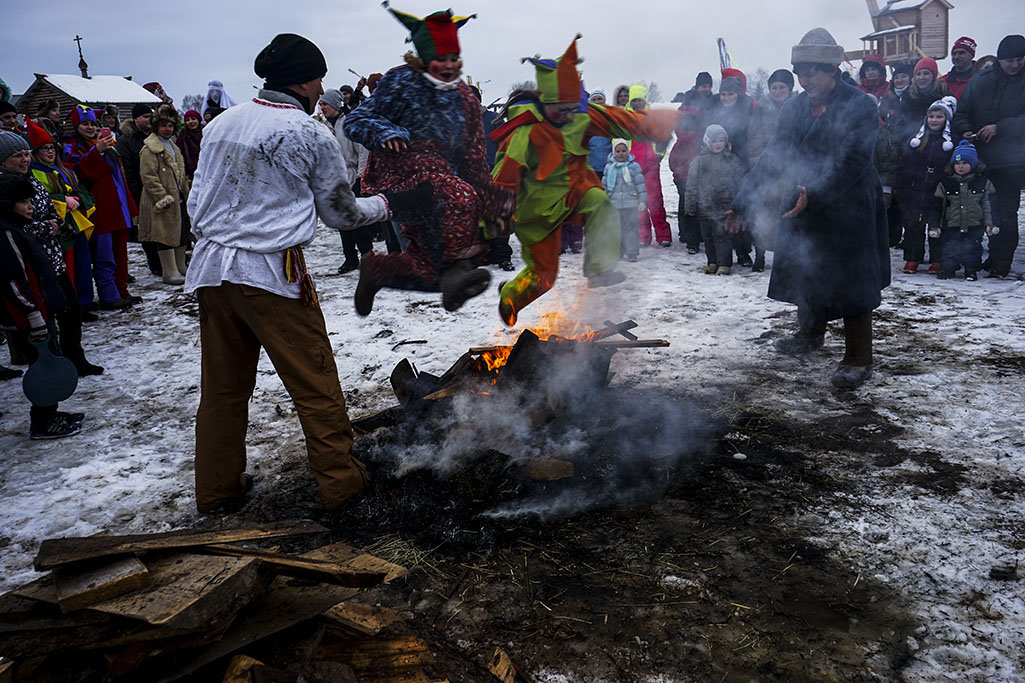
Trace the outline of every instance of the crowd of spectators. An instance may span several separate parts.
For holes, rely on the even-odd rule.
[[[31,262],[52,271],[64,302],[21,310],[21,317],[5,314],[4,327],[12,365],[24,365],[34,357],[30,341],[42,337],[37,309],[61,351],[83,376],[104,372],[88,361],[81,343],[81,325],[98,321],[97,311],[120,311],[145,302],[129,289],[138,276],[129,270],[129,243],[140,242],[150,272],[169,287],[183,284],[192,239],[186,202],[202,151],[204,127],[234,103],[219,81],[211,81],[200,108],[179,113],[156,83],[164,102],[158,106],[136,105],[130,118],[119,122],[117,107],[77,107],[63,112],[56,100],[45,101],[25,117],[8,100],[0,101],[0,175],[11,194],[0,208],[4,230],[27,234],[40,249]],[[1018,213],[1025,176],[1025,36],[1010,35],[1001,40],[993,57],[976,59],[978,44],[967,36],[952,44],[950,72],[942,75],[935,59],[888,65],[877,55],[866,56],[852,85],[874,98],[878,109],[878,134],[874,141],[874,164],[881,180],[889,227],[889,247],[903,250],[905,275],[925,270],[947,280],[962,271],[966,279],[1008,277],[1018,242]],[[765,270],[765,252],[777,248],[776,233],[787,190],[779,182],[766,184],[746,211],[747,231],[727,231],[727,212],[749,172],[757,165],[795,96],[795,78],[789,69],[777,69],[769,77],[759,101],[750,95],[746,74],[736,69],[723,69],[716,94],[711,73],[699,72],[692,88],[674,99],[682,113],[668,162],[680,200],[678,239],[694,255],[705,245],[704,273],[728,276],[738,266]],[[622,224],[621,257],[636,261],[638,246],[671,246],[672,238],[663,206],[659,169],[666,148],[648,143],[592,138],[589,161],[616,200]],[[374,89],[382,74],[373,74],[358,83],[324,91],[317,116],[336,135],[357,194],[369,152],[345,136],[342,123]],[[408,245],[398,225],[389,221],[341,233],[343,257],[339,273],[354,272],[379,240],[390,253],[402,252]],[[52,409],[33,412],[32,435],[39,438],[63,437],[80,429],[81,420]],[[609,104],[639,110],[648,107],[646,88],[636,85],[617,87]],[[491,241],[491,263],[513,270],[507,237]],[[579,252],[581,235],[566,227],[562,251]],[[503,123],[494,112],[482,106],[488,131]],[[0,378],[17,377],[22,371],[0,366]],[[605,104],[605,91],[587,93],[593,103]],[[12,301],[25,294],[15,287],[4,295]],[[31,186],[32,211],[21,196]],[[494,162],[494,145],[489,141],[488,162]]]

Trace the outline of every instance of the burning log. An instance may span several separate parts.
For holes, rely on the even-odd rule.
[[[392,384],[401,405],[353,421],[356,430],[375,433],[361,457],[374,470],[378,484],[358,511],[360,528],[400,528],[435,539],[457,539],[460,527],[479,529],[485,536],[500,532],[504,521],[521,515],[564,515],[592,507],[660,495],[682,454],[696,449],[691,408],[676,400],[608,392],[611,358],[621,349],[668,347],[668,340],[639,338],[630,331],[638,326],[631,320],[573,334],[523,331],[512,345],[471,347],[440,377],[420,372],[406,359],[392,372]],[[426,514],[438,516],[439,522],[426,527],[421,522]]]
[[[634,348],[663,348],[671,346],[669,341],[660,339],[642,340],[635,337],[627,341],[594,341],[590,343],[605,348],[627,349]],[[469,354],[478,356],[480,355],[501,353],[507,350],[511,350],[514,347],[506,345],[498,345],[496,346],[474,347],[469,348]]]

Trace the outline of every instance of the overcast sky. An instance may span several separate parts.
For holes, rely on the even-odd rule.
[[[205,93],[208,80],[221,80],[236,102],[252,96],[259,81],[251,69],[255,56],[277,32],[294,32],[310,38],[324,50],[329,67],[325,87],[336,87],[356,80],[347,69],[366,74],[400,64],[407,32],[376,0],[214,2],[194,0],[152,3],[116,0],[90,4],[57,0],[39,5],[5,0],[0,36],[3,53],[0,76],[19,94],[33,82],[33,72],[78,74],[75,34],[81,35],[90,73],[131,75],[139,84],[158,80],[178,103],[185,94]],[[790,49],[810,27],[825,26],[846,49],[862,49],[859,37],[873,31],[864,0],[653,0],[649,2],[526,0],[511,1],[453,0],[454,14],[479,14],[460,31],[465,74],[483,83],[485,102],[504,96],[511,84],[533,79],[533,68],[518,61],[525,56],[559,57],[576,32],[584,34],[579,46],[587,88],[610,90],[619,84],[644,80],[657,82],[666,98],[691,86],[697,71],[718,69],[717,37],[724,38],[736,66],[747,71],[788,67]],[[950,39],[969,34],[979,42],[979,54],[995,53],[999,40],[1008,33],[1025,33],[1025,0],[952,0]],[[394,0],[393,7],[420,16],[450,6],[428,0]],[[949,59],[940,61],[941,74],[949,70]]]

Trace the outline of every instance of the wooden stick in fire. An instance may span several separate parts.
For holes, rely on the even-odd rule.
[[[656,339],[650,340],[599,341],[593,342],[580,342],[583,343],[592,343],[598,346],[609,348],[625,349],[634,348],[651,348],[670,347],[670,342],[666,340]],[[476,347],[471,347],[468,352],[473,355],[481,355],[485,353],[491,353],[511,348],[511,345],[496,345],[498,346]]]

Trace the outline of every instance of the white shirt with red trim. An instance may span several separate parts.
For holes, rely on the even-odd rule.
[[[283,263],[285,250],[312,241],[319,218],[333,229],[351,229],[390,218],[387,202],[380,196],[356,198],[351,191],[349,175],[338,141],[325,126],[308,116],[293,98],[274,91],[261,91],[259,97],[223,112],[204,128],[203,146],[188,202],[193,234],[198,238],[186,279],[185,292],[219,285],[224,281],[254,286],[288,298],[300,298],[299,284],[287,282]]]

